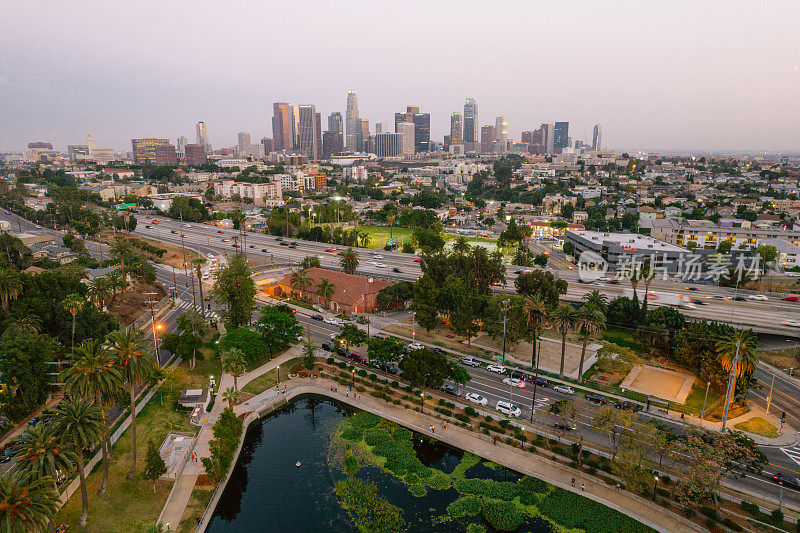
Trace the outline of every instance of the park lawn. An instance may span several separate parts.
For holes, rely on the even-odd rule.
[[[367,233],[370,237],[370,242],[368,246],[370,248],[383,250],[387,242],[390,237],[390,228],[382,226],[359,226],[357,230],[361,233]],[[410,243],[413,231],[411,228],[392,227],[391,232],[392,235],[397,241],[399,247],[404,243]]]
[[[754,417],[746,421],[738,423],[733,427],[739,430],[763,436],[769,438],[777,438],[779,435],[778,430],[766,420],[760,417]]]
[[[214,493],[215,487],[212,485],[202,485],[196,484],[194,488],[180,523],[175,533],[192,533],[196,531],[197,527],[197,517],[202,517],[206,510]],[[197,481],[203,477],[202,475]]]
[[[602,333],[601,340],[613,343],[619,346],[630,349],[638,353],[642,353],[646,352],[645,348],[635,341],[631,332],[615,328],[609,328]]]
[[[703,408],[703,403],[705,399],[705,387],[694,384],[683,407],[685,412],[699,417]],[[721,396],[717,391],[709,388],[707,401],[706,402],[706,411],[717,402]]]
[[[278,383],[278,368],[271,370],[264,374],[254,379],[241,388],[241,392],[256,395],[273,387]],[[288,377],[289,370],[294,366],[301,363],[301,358],[294,358],[281,365],[280,372],[281,381],[285,381]]]
[[[153,483],[140,477],[144,469],[148,440],[152,439],[157,446],[161,445],[170,431],[197,434],[197,428],[188,423],[189,413],[176,411],[174,407],[179,392],[201,378],[194,374],[184,374],[176,388],[163,394],[163,406],[160,400],[160,391],[156,393],[137,417],[137,476],[131,480],[126,479],[130,464],[131,443],[130,430],[126,431],[114,445],[112,451],[112,460],[109,466],[109,485],[105,497],[96,495],[102,479],[102,461],[98,463],[87,479],[87,488],[89,499],[88,526],[82,531],[93,532],[126,531],[142,531],[157,520],[170,492],[173,481],[157,480],[155,495],[153,491]],[[80,531],[77,521],[81,512],[81,496],[79,488],[59,512],[56,523],[70,525],[72,530]]]

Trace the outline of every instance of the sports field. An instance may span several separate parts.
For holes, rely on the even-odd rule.
[[[358,227],[358,231],[369,234],[370,238],[369,248],[379,249],[383,249],[390,237],[390,228],[382,226],[372,226],[366,225]],[[398,247],[402,247],[402,244],[411,242],[413,230],[408,228],[403,228],[393,227],[391,233],[396,240]],[[465,236],[468,242],[472,245],[480,245],[493,250],[496,240],[488,238],[481,238]],[[446,233],[444,237],[447,245],[448,245],[459,236]]]

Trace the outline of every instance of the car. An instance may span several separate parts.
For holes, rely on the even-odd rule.
[[[211,297],[207,295],[204,295],[203,300],[206,301],[210,301],[211,299]]]
[[[400,273],[402,272],[402,270],[396,267],[392,268],[393,272]]]
[[[537,377],[535,378],[534,379],[534,383],[539,387],[549,387],[550,383],[549,382],[546,378],[542,377]]]
[[[376,262],[373,264],[377,267],[382,268],[386,268],[386,265],[384,263]]]
[[[520,408],[509,402],[504,401],[500,400],[501,401],[497,401],[495,408],[498,411],[511,417],[520,417],[522,413]]]
[[[238,245],[235,243],[234,242],[231,246],[235,248],[238,248]]]
[[[737,301],[747,301],[748,299],[747,297],[743,296],[734,296],[730,298],[730,300]]]
[[[588,393],[590,394],[585,394],[585,399],[588,401],[597,405],[605,405],[608,401],[606,397],[598,394]]]
[[[422,261],[422,259],[418,258],[416,258],[412,261],[416,263],[421,263]]]
[[[386,334],[382,333],[380,333],[372,336],[373,338],[383,340],[389,340],[390,338],[390,336]]]
[[[369,361],[367,357],[356,352],[351,352],[349,356],[352,360],[359,362],[363,364],[368,364]]]
[[[379,254],[378,255],[374,255],[374,258],[378,259],[382,259],[385,257]]]
[[[35,228],[38,229],[42,229],[42,226],[40,225],[35,225]]]
[[[255,245],[249,245],[249,248],[255,248]]]
[[[710,305],[708,304],[710,303],[695,299],[691,299],[688,301],[692,304],[699,305]]]
[[[280,244],[282,246],[289,246],[289,243],[285,241],[281,241]]]
[[[488,404],[488,400],[484,397],[479,394],[475,393],[467,393],[464,398],[471,402],[482,406],[486,406]]]
[[[791,327],[800,328],[800,322],[792,320],[785,320],[780,323],[782,324]]]
[[[341,320],[335,317],[327,317],[329,318],[324,318],[323,321],[328,324],[335,325],[339,325],[343,322]]]
[[[329,341],[323,342],[321,346],[323,350],[330,351],[328,352],[333,352],[337,349],[336,348],[332,342]]]
[[[508,377],[508,378],[503,379],[503,383],[510,386],[521,388],[525,388],[525,382],[519,379],[515,378]]]
[[[626,400],[622,401],[615,402],[614,406],[619,410],[636,412],[641,409],[640,405],[631,401]]]
[[[295,242],[291,242],[291,245],[296,246],[299,244],[298,242],[294,241]]]
[[[495,364],[491,364],[486,367],[488,371],[497,373],[501,374],[505,374],[506,370],[505,366]]]
[[[330,249],[326,249],[325,252],[334,252],[338,251],[334,248],[328,248]]]
[[[748,295],[746,298],[750,300],[763,301],[769,300],[767,296],[762,294],[754,294],[752,295]]]
[[[150,229],[154,228],[153,227],[152,225],[146,225],[145,228]]]
[[[616,279],[609,279],[611,280],[607,280],[606,283],[611,284],[620,284],[621,282],[620,280]]]
[[[222,230],[217,230],[217,233],[220,234],[224,234],[224,231]]]
[[[685,287],[685,290],[690,291],[699,291],[700,289],[696,287]]]
[[[5,463],[10,462],[14,455],[15,450],[13,447],[9,446],[3,452],[1,456],[0,454],[0,463]]]
[[[527,380],[529,376],[518,370],[513,370],[508,373],[509,377],[517,379],[521,381],[527,381]]]
[[[438,354],[443,354],[447,353],[441,348],[437,347],[431,347],[430,350],[431,351]]]
[[[462,358],[460,362],[464,365],[466,366],[477,367],[481,366],[481,364],[478,360],[474,359],[471,355],[466,357]]]
[[[296,249],[297,247],[297,245],[291,244],[289,247],[292,249]]]
[[[384,363],[382,366],[383,370],[391,374],[396,374],[399,372],[399,368],[396,362],[392,361],[391,361]]]
[[[571,387],[567,385],[561,384],[557,384],[553,386],[553,390],[564,394],[573,395],[575,390]]]
[[[441,391],[454,396],[458,396],[458,391],[457,387],[454,386],[449,384],[445,384],[441,387]]]
[[[577,427],[575,423],[564,421],[557,421],[553,424],[555,428],[562,431],[573,431],[577,429]]]
[[[420,350],[424,348],[425,347],[421,344],[416,342],[412,342],[407,345],[408,350]]]
[[[796,302],[800,301],[800,297],[796,296],[785,296],[787,297],[782,297],[781,300],[785,301]]]
[[[800,489],[800,481],[796,478],[782,472],[777,473],[772,475],[771,479],[779,485],[786,486],[797,489]]]
[[[324,317],[320,314],[315,314],[311,316],[311,319],[321,321],[325,320],[324,319]]]
[[[518,275],[522,274],[526,271],[519,269],[521,270],[515,270],[514,273]]]
[[[178,234],[178,231],[176,230],[171,230],[171,233],[174,234]]]
[[[731,298],[726,296],[720,295],[710,295],[706,297],[710,299],[721,300],[727,300]]]
[[[261,252],[266,253],[270,253],[269,249],[263,248],[262,247]]]

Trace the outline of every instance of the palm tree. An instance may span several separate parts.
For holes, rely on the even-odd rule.
[[[239,400],[240,393],[232,387],[228,387],[223,393],[223,400],[227,401],[231,410],[233,410],[233,404]]]
[[[238,390],[238,376],[242,374],[246,368],[246,360],[243,352],[237,348],[230,348],[225,353],[222,362],[222,367],[223,371],[232,374],[234,379],[234,391]]]
[[[393,225],[395,221],[396,217],[396,211],[390,211],[388,215],[387,216],[387,221],[389,225],[390,231],[390,239],[393,238]]]
[[[756,336],[752,330],[734,329],[734,330],[720,337],[716,342],[716,347],[717,357],[724,370],[728,373],[734,372],[734,377],[737,382],[741,377],[751,375],[757,366],[759,360],[758,353],[758,341]],[[730,399],[733,400],[736,387],[734,385],[730,393],[731,395]],[[738,344],[738,360],[734,369],[734,361],[736,358],[737,346]]]
[[[152,354],[146,347],[146,340],[140,331],[129,327],[111,332],[108,336],[110,350],[116,360],[116,364],[126,382],[129,393],[131,416],[132,457],[131,468],[126,478],[130,479],[135,475],[137,455],[135,397],[135,389],[143,381],[148,379],[155,374],[157,364]]]
[[[595,289],[590,292],[583,295],[582,300],[586,303],[590,303],[594,305],[599,309],[604,312],[606,311],[608,304],[608,297],[597,289]]]
[[[606,318],[602,310],[592,303],[586,303],[578,310],[577,317],[577,324],[581,332],[583,338],[581,355],[579,365],[578,379],[582,380],[584,362],[586,349],[588,342],[592,335],[605,328]]]
[[[130,240],[122,237],[116,237],[114,241],[110,246],[110,252],[112,256],[116,257],[120,260],[122,275],[122,279],[127,279],[125,272],[125,255],[131,252],[132,248]]]
[[[108,467],[110,452],[110,447],[108,431],[108,422],[105,415],[105,402],[113,401],[118,397],[124,379],[109,351],[99,340],[86,340],[73,351],[69,366],[62,373],[62,380],[66,394],[76,395],[86,399],[93,399],[101,411],[104,425],[103,466],[103,479],[99,493],[105,494],[108,484]]]
[[[534,295],[527,299],[525,305],[525,315],[528,328],[532,331],[532,363],[535,367],[537,363],[536,355],[537,353],[537,343],[540,332],[546,323],[548,316],[548,310],[546,305],[539,295]]]
[[[316,287],[315,293],[326,302],[326,306],[330,306],[330,301],[332,297],[335,293],[335,284],[331,283],[328,278],[322,278]]]
[[[191,367],[194,370],[196,361],[196,350],[202,342],[202,338],[209,333],[210,327],[195,309],[191,309],[178,316],[176,323],[177,327],[184,332],[189,334],[191,337],[192,356]]]
[[[14,440],[15,456],[18,460],[15,467],[24,473],[27,478],[36,479],[47,476],[54,480],[57,478],[59,471],[65,474],[71,470],[77,459],[73,450],[64,448],[60,435],[51,424],[40,424],[32,427],[28,426],[24,432]]]
[[[76,456],[81,491],[82,505],[82,513],[78,521],[78,525],[85,526],[88,514],[88,501],[83,450],[92,448],[102,439],[105,432],[102,412],[96,405],[77,396],[72,396],[57,405],[54,421],[55,426],[58,432],[69,446]]]
[[[345,273],[351,274],[355,273],[359,263],[358,257],[352,247],[348,247],[345,251],[340,252],[340,265],[342,269]]]
[[[89,284],[89,293],[92,299],[101,310],[104,307],[105,301],[108,296],[110,291],[109,282],[105,276],[92,279]]]
[[[74,348],[74,342],[76,322],[76,316],[83,308],[85,303],[85,299],[76,293],[73,293],[66,297],[62,303],[65,310],[69,312],[72,316],[71,341],[71,347]]]
[[[150,524],[146,527],[144,533],[165,533],[167,530],[164,529],[164,525],[160,522],[156,523]]]
[[[202,279],[202,274],[201,270],[202,266],[206,263],[206,259],[202,256],[198,256],[192,260],[193,269],[196,273],[198,279],[199,293],[201,305],[201,314],[204,320],[205,318],[205,307],[203,294]]]
[[[290,284],[296,293],[298,293],[300,300],[303,296],[303,293],[306,289],[312,282],[311,278],[309,278],[307,274],[306,269],[302,269],[292,273],[290,279]]]
[[[371,241],[371,237],[369,233],[363,232],[359,234],[359,239],[361,243],[361,247],[366,248],[367,248]]]
[[[53,480],[47,476],[36,479],[27,478],[23,472],[17,471],[7,476],[0,477],[0,529],[5,532],[14,533],[22,533],[42,530],[55,519],[60,504],[58,493],[53,487]]]
[[[452,247],[453,252],[460,255],[465,255],[469,253],[471,247],[467,239],[463,236],[459,236],[454,243]]]
[[[550,314],[550,318],[553,322],[561,335],[561,366],[558,372],[559,376],[564,377],[564,360],[567,348],[567,336],[571,330],[575,328],[576,319],[575,310],[570,304],[560,303]]]
[[[7,314],[9,313],[9,304],[10,300],[15,299],[19,296],[22,291],[22,282],[17,272],[8,268],[0,269],[0,303],[4,312]]]
[[[34,334],[38,334],[41,329],[41,320],[38,316],[28,315],[29,316],[20,317],[12,320],[9,327],[21,332],[23,331],[27,331]]]

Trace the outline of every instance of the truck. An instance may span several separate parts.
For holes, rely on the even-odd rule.
[[[686,309],[694,309],[696,306],[692,304],[690,300],[687,296],[677,293],[672,293],[660,291],[647,291],[643,287],[637,287],[636,294],[639,302],[644,302],[645,294],[647,292],[648,306],[668,306]],[[623,295],[633,300],[634,291],[631,287],[623,290]]]

